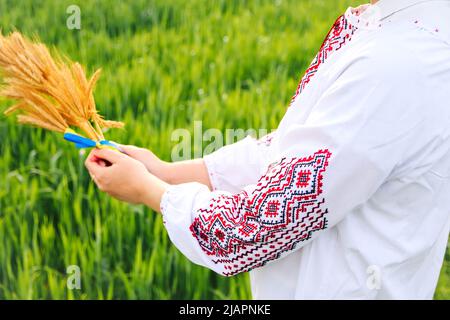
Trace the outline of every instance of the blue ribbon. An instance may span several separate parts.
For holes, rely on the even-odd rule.
[[[101,148],[101,147],[113,149],[120,151],[120,148],[115,144],[107,140],[95,141],[78,134],[72,130],[68,128],[64,134],[64,139],[75,144],[76,148],[80,149],[85,148],[92,148],[97,147]]]

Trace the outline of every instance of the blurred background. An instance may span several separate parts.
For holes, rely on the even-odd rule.
[[[283,115],[300,78],[317,51],[334,20],[349,6],[355,6],[363,2],[354,0],[100,0],[96,1],[36,0],[0,0],[0,26],[4,34],[16,29],[29,36],[37,35],[42,41],[83,64],[90,74],[98,67],[104,69],[95,93],[98,108],[106,117],[126,122],[125,130],[112,130],[106,133],[108,138],[122,143],[148,147],[165,160],[170,160],[171,150],[177,142],[171,141],[171,133],[179,127],[193,132],[193,121],[202,121],[203,129],[252,128],[275,129]],[[171,245],[159,216],[142,206],[134,206],[118,202],[96,190],[83,166],[84,156],[58,134],[16,125],[15,120],[0,115],[0,299],[232,299],[251,298],[247,274],[227,279],[192,264]],[[450,254],[448,250],[436,294],[436,299],[450,299]],[[68,290],[66,268],[71,265],[79,266],[81,273],[81,289]],[[80,10],[80,29],[69,29],[66,22],[73,12],[67,9],[76,4]],[[1,111],[10,103],[1,100]]]

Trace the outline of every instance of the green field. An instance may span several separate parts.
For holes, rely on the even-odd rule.
[[[130,1],[0,0],[0,28],[5,32],[16,29],[28,35],[37,35],[45,42],[85,65],[90,73],[99,66],[104,69],[95,93],[97,104],[105,116],[126,122],[126,129],[108,131],[108,138],[124,143],[148,147],[167,161],[176,142],[171,141],[171,134],[175,128],[185,128],[193,132],[193,121],[202,120],[204,129],[251,128],[275,128],[282,117],[303,70],[307,67],[334,19],[348,7],[362,1],[340,0],[137,0]],[[59,135],[15,124],[14,119],[0,117],[0,299],[194,299],[251,298],[247,275],[230,278],[223,278],[192,264],[171,245],[159,216],[142,206],[131,206],[112,199],[96,190],[83,166],[84,158]],[[450,299],[450,251],[447,255],[436,296],[440,299]],[[81,266],[82,290],[68,290],[66,286],[66,268],[69,264]],[[66,7],[77,3],[81,9],[81,30],[68,30]],[[1,110],[10,102],[2,101]]]

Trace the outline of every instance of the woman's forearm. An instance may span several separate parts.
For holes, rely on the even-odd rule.
[[[189,160],[171,163],[160,160],[157,156],[147,149],[129,145],[123,145],[119,144],[124,153],[138,161],[144,164],[144,165],[150,173],[169,184],[178,184],[190,182],[198,182],[208,186],[211,190],[211,184],[206,166],[202,159]]]
[[[170,163],[165,162],[163,166],[164,168],[160,171],[162,174],[160,178],[170,184],[178,184],[190,182],[198,182],[207,185],[209,189],[212,189],[211,183],[207,169],[203,159],[196,159],[190,160]]]

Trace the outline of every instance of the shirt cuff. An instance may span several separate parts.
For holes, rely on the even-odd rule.
[[[169,186],[164,193],[161,199],[160,205],[160,209],[163,219],[163,223],[166,224],[166,220],[165,217],[167,214],[168,205],[169,205],[171,189],[174,186]]]
[[[197,214],[196,205],[201,205],[208,200],[210,196],[210,192],[207,186],[194,182],[169,186],[163,195],[160,204],[161,211],[164,225],[171,241],[185,256],[193,262],[207,267],[202,249],[190,229],[192,222]]]
[[[217,170],[215,166],[215,163],[213,154],[211,154],[203,157],[204,163],[206,167],[210,181],[212,188],[213,191],[217,190],[221,190],[219,177],[217,173]]]

